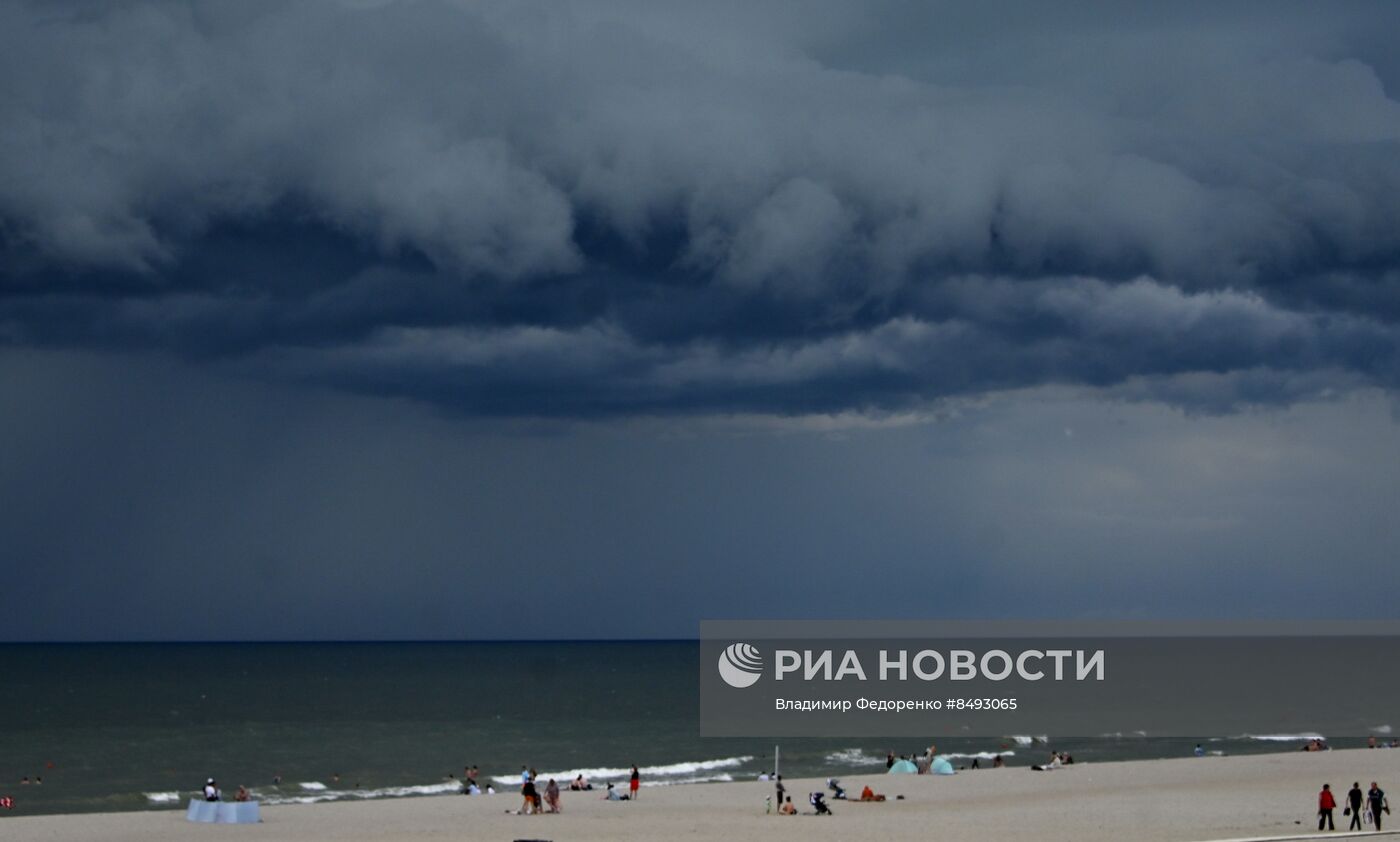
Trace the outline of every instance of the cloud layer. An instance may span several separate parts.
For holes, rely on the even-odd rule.
[[[665,413],[897,412],[945,397],[1056,383],[1088,386],[1210,410],[1304,398],[1340,388],[1400,386],[1400,67],[1381,33],[1400,29],[1394,5],[1234,7],[1047,13],[1032,7],[736,6],[659,10],[649,5],[400,3],[185,5],[135,3],[100,7],[9,4],[0,13],[0,343],[27,346],[154,349],[260,376],[405,396],[468,414],[594,416]]]

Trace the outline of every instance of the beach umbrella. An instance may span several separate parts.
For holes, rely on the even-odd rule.
[[[917,774],[918,770],[916,764],[908,760],[901,760],[895,762],[888,770],[890,774]]]
[[[951,763],[944,757],[935,757],[931,766],[931,773],[938,775],[951,775],[955,774],[955,770]]]

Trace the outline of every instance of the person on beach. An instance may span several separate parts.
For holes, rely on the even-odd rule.
[[[560,790],[554,778],[550,778],[546,784],[545,793],[545,800],[549,807],[552,813],[559,813],[562,809],[560,799]]]
[[[994,755],[993,764],[993,768],[1002,768],[1004,765],[1004,760],[1001,754]]]
[[[892,751],[888,751],[887,756],[886,765],[888,769],[892,767],[896,761],[896,757]]]
[[[1201,743],[1196,743],[1194,750],[1194,756],[1199,757],[1204,757],[1206,753]]]
[[[209,778],[204,786],[203,791],[205,801],[210,802],[216,802],[220,800],[220,794],[215,781],[213,778]]]
[[[1335,800],[1330,788],[1330,784],[1325,783],[1319,795],[1318,822],[1318,831],[1324,830],[1324,824],[1328,830],[1336,830],[1333,821],[1333,812],[1336,806]]]
[[[520,776],[522,785],[530,781],[531,777],[528,768],[522,764]]]
[[[636,800],[639,794],[640,778],[638,767],[634,764],[631,769],[629,788],[630,796],[632,800]]]
[[[1343,812],[1351,817],[1349,830],[1362,830],[1362,806],[1364,799],[1364,794],[1360,787],[1358,782],[1354,782],[1352,789],[1347,794],[1348,805]]]
[[[775,789],[777,802],[781,805],[784,801],[786,789],[782,781],[782,776],[778,774],[775,778]]]
[[[250,800],[250,794],[245,785],[240,785],[236,793],[235,798],[236,802],[246,802]]]
[[[1368,807],[1371,812],[1375,831],[1380,831],[1382,827],[1382,813],[1389,813],[1388,803],[1384,791],[1380,789],[1377,782],[1373,781],[1367,794]]]
[[[1051,771],[1061,768],[1063,764],[1059,755],[1052,751],[1050,761],[1043,765],[1033,765],[1031,769],[1037,771]]]
[[[603,797],[603,800],[615,801],[628,800],[628,796],[622,794],[616,789],[614,784],[608,783],[606,792]]]
[[[539,797],[535,785],[533,781],[527,777],[522,784],[521,791],[523,801],[521,811],[522,814],[533,814],[538,812],[537,807]]]
[[[783,802],[779,809],[779,814],[784,815],[797,815],[797,809],[793,804],[789,795]]]

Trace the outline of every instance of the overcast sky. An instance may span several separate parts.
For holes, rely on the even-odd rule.
[[[288,639],[695,636],[698,620],[740,617],[1392,617],[1400,596],[1400,204],[1400,4],[1127,4],[327,2],[297,3],[0,3],[0,639]]]

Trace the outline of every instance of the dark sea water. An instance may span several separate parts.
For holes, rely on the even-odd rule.
[[[563,781],[582,771],[595,781],[620,780],[635,762],[649,786],[750,779],[772,767],[773,741],[698,737],[697,643],[687,642],[530,643],[0,645],[0,794],[14,797],[18,814],[177,808],[212,775],[229,796],[243,783],[265,804],[455,793],[464,765],[475,764],[499,789],[515,785],[522,764]],[[1302,738],[1291,734],[1269,739],[1208,735],[1187,739],[1154,739],[1136,735],[1082,739],[1009,735],[1002,738],[938,740],[957,766],[1003,751],[1012,766],[1041,762],[1050,749],[1071,751],[1077,761],[1189,756],[1196,741],[1230,754],[1296,749]],[[909,754],[925,748],[915,739],[781,741],[784,776],[839,776],[883,771],[886,750]]]

